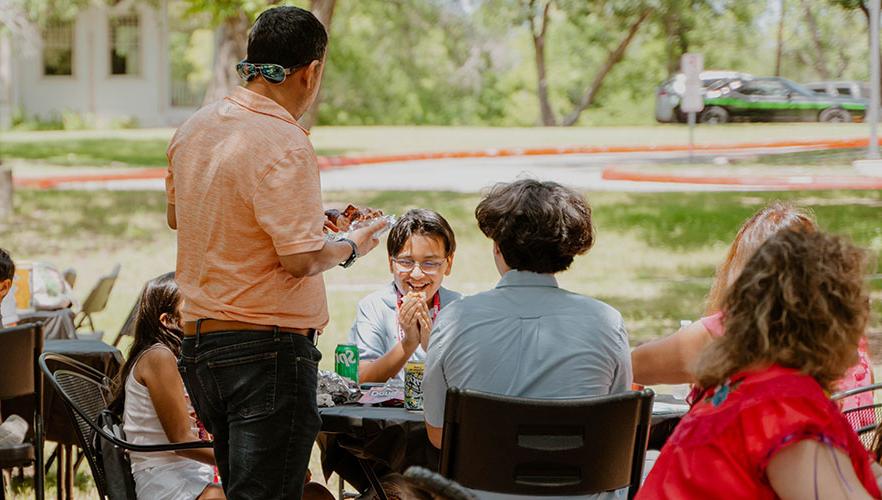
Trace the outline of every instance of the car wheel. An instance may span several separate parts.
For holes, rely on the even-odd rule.
[[[850,123],[852,120],[849,112],[840,108],[829,108],[821,112],[818,118],[820,122],[833,123]]]
[[[729,118],[729,114],[724,108],[717,106],[712,106],[703,110],[700,116],[700,122],[707,124],[723,124],[728,122]]]

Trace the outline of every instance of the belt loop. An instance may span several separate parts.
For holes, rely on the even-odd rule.
[[[195,349],[198,349],[200,342],[201,324],[204,318],[200,318],[196,320],[195,342]]]
[[[273,327],[274,341],[278,342],[279,340],[279,333],[280,335],[279,327],[276,325],[273,326]]]

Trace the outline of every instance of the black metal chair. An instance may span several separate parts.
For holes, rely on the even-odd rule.
[[[0,447],[0,500],[5,499],[5,486],[2,473],[3,469],[34,464],[34,482],[35,498],[42,500],[44,496],[43,444],[44,440],[42,410],[42,378],[38,364],[38,358],[43,348],[43,339],[42,326],[39,322],[8,328],[0,329],[0,363],[4,373],[0,379],[0,400],[23,396],[34,396],[34,412],[30,424],[34,434],[33,442],[27,442],[16,445]]]
[[[422,490],[432,494],[437,498],[443,498],[449,500],[476,500],[478,497],[457,483],[444,477],[437,473],[419,466],[412,466],[405,471],[404,476],[420,487]]]
[[[882,401],[875,397],[877,391],[882,390],[882,382],[848,390],[833,394],[830,398],[835,401],[839,401],[855,395],[870,392],[874,393],[874,403],[860,406],[843,411],[843,415],[855,431],[866,449],[870,450],[873,445],[876,428],[882,423]]]
[[[489,492],[532,496],[569,495],[584,495],[629,488],[629,498],[633,498],[640,485],[649,430],[654,393],[648,389],[592,398],[559,400],[546,400],[511,397],[449,388],[446,400],[440,473],[465,487]]]
[[[101,498],[134,500],[134,494],[124,488],[126,478],[108,477],[108,462],[112,462],[115,466],[126,462],[118,457],[107,457],[107,450],[113,450],[122,455],[125,451],[150,452],[169,451],[212,447],[212,443],[208,441],[195,441],[162,445],[140,445],[131,443],[125,440],[123,435],[115,430],[99,423],[112,397],[111,381],[101,373],[82,363],[64,356],[52,353],[43,353],[39,359],[39,366],[52,387],[58,392],[65,404],[66,411],[75,425],[79,444],[86,457]],[[120,473],[131,475],[131,469],[125,468]]]

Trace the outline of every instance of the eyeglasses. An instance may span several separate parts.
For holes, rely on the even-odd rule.
[[[291,74],[302,66],[287,68],[277,64],[255,64],[242,60],[236,66],[237,73],[241,79],[247,82],[252,80],[261,74],[268,82],[275,84],[280,84],[285,80],[287,76]]]
[[[445,261],[433,261],[417,262],[411,259],[397,259],[393,258],[392,261],[393,261],[398,272],[406,273],[413,272],[417,267],[421,270],[423,274],[430,275],[435,275],[440,271]]]

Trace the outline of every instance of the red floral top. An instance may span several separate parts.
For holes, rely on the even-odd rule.
[[[859,343],[857,351],[858,357],[858,362],[846,372],[837,384],[837,391],[844,391],[874,384],[872,365],[869,354],[869,347],[866,337],[862,337]],[[841,400],[837,403],[842,411],[861,407],[874,405],[873,391],[867,391]],[[713,337],[721,337],[724,333],[723,316],[722,311],[700,319],[701,323]],[[855,421],[856,429],[874,423],[875,415],[873,410],[861,411],[860,418]],[[693,402],[698,390],[694,390],[688,400]]]
[[[795,370],[774,365],[766,369],[742,372],[731,377],[725,384],[704,392],[678,426],[662,450],[660,456],[637,495],[637,499],[701,499],[712,498],[743,499],[770,499],[777,498],[766,477],[766,467],[775,454],[788,445],[806,439],[813,439],[842,450],[850,459],[857,477],[872,497],[881,498],[871,469],[869,456],[835,403],[830,401],[818,383],[812,378]]]

